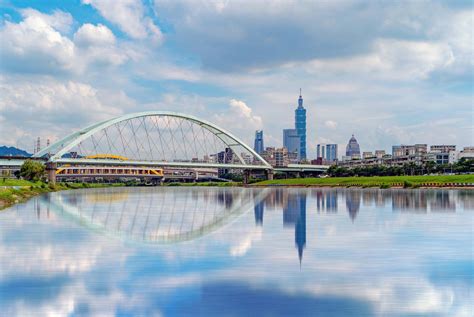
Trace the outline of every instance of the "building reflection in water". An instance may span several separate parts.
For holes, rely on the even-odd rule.
[[[338,193],[337,189],[311,189],[311,196],[316,202],[316,208],[318,213],[324,212],[329,213],[337,213],[338,205]]]
[[[288,194],[288,200],[287,204],[283,209],[283,223],[284,227],[294,227],[295,233],[295,244],[297,248],[299,260],[301,265],[303,255],[303,251],[305,247],[306,243],[306,191],[296,191]]]
[[[430,203],[430,207],[431,211],[436,212],[455,212],[456,210],[456,205],[453,198],[454,193],[451,191],[439,191],[434,193],[434,198]]]
[[[357,189],[353,190],[347,190],[345,194],[346,202],[346,208],[353,223],[359,211],[361,202],[361,191]]]
[[[306,206],[316,206],[317,212],[336,213],[338,208],[338,200],[345,199],[345,206],[351,220],[355,222],[362,203],[367,208],[377,208],[388,205],[394,211],[423,214],[431,212],[455,212],[458,203],[468,207],[473,205],[471,192],[443,190],[412,190],[346,189],[290,189],[286,188],[264,189],[220,188],[193,188],[177,190],[172,188],[160,189],[126,189],[115,188],[97,190],[85,196],[83,191],[70,191],[41,196],[33,201],[35,218],[46,221],[50,216],[50,209],[56,213],[65,215],[83,225],[122,237],[149,242],[177,242],[197,238],[223,226],[233,218],[253,209],[255,226],[263,226],[265,208],[282,211],[283,227],[294,229],[294,240],[299,260],[301,264],[306,243]]]
[[[257,226],[261,226],[263,225],[264,207],[264,201],[259,201],[261,202],[257,202],[254,207],[255,223]]]

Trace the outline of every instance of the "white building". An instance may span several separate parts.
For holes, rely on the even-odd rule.
[[[449,163],[452,164],[458,162],[460,159],[465,158],[470,158],[474,159],[474,147],[470,146],[472,147],[464,147],[462,151],[450,151],[449,154]]]

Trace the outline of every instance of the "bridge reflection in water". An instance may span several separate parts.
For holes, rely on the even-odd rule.
[[[306,245],[307,225],[307,215],[324,214],[336,216],[338,212],[345,211],[351,223],[356,223],[358,215],[361,211],[373,212],[374,209],[383,208],[390,210],[394,213],[421,213],[456,212],[457,206],[467,210],[473,209],[472,196],[464,191],[436,190],[321,189],[261,188],[177,187],[143,188],[123,188],[106,188],[90,190],[78,190],[53,193],[38,200],[35,210],[37,217],[43,218],[53,212],[98,232],[128,240],[152,243],[174,243],[190,240],[204,236],[227,225],[240,216],[253,210],[255,226],[264,226],[264,216],[267,209],[282,212],[282,222],[285,230],[294,230],[294,244],[301,263]]]
[[[194,187],[182,188],[166,187],[159,190],[152,188],[105,188],[89,193],[84,191],[70,191],[50,194],[45,200],[51,210],[92,229],[111,235],[131,240],[148,242],[167,243],[184,241],[197,238],[213,231],[231,221],[236,217],[250,210],[265,197],[266,190],[260,190],[256,194],[252,191],[239,188],[226,188],[210,187],[205,189]]]

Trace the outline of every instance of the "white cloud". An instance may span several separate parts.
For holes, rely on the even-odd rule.
[[[15,73],[31,73],[72,75],[83,74],[93,66],[93,71],[99,66],[121,65],[129,59],[127,51],[120,48],[116,45],[116,39],[111,30],[101,24],[96,25],[88,24],[82,25],[74,35],[74,42],[59,31],[67,28],[72,22],[72,17],[64,12],[56,11],[50,16],[31,9],[22,10],[24,20],[18,23],[5,22],[5,26],[0,31],[3,42],[5,48],[0,51],[2,59],[2,69]]]
[[[65,36],[62,35],[55,27],[61,29],[68,25],[70,16],[63,12],[57,11],[51,16],[46,15],[32,9],[22,10],[22,15],[24,20],[17,24],[6,21],[4,26],[0,31],[0,38],[2,38],[2,48],[0,51],[2,62],[2,68],[31,72],[48,72],[52,70],[56,72],[60,72],[64,71],[68,72],[73,70],[75,66],[74,60],[75,52],[75,47],[73,42]]]
[[[374,51],[369,54],[347,58],[325,59],[316,59],[305,64],[310,73],[314,74],[323,72],[333,74],[337,73],[342,74],[356,73],[358,77],[364,77],[364,79],[407,80],[415,80],[426,79],[433,71],[447,68],[454,62],[455,58],[450,46],[445,43],[439,42],[413,41],[386,39],[380,39],[375,42],[374,47]]]
[[[326,122],[324,123],[327,128],[332,129],[336,129],[337,127],[337,122],[336,122],[332,120],[326,120],[328,121],[324,121]]]
[[[111,30],[102,24],[98,24],[97,26],[87,23],[81,26],[74,35],[74,42],[78,45],[82,46],[99,45],[113,45],[116,40],[114,35]]]
[[[261,126],[262,122],[262,121],[261,117],[253,115],[252,110],[249,106],[247,106],[245,102],[238,100],[234,99],[230,99],[229,105],[231,108],[231,115],[236,115],[238,119],[239,118],[241,119],[248,120],[248,123],[253,125],[257,127]],[[231,117],[235,118],[234,116]]]
[[[60,10],[56,10],[50,15],[42,13],[34,9],[28,8],[19,11],[24,18],[28,17],[32,17],[37,18],[44,21],[49,25],[60,32],[65,33],[69,32],[73,23],[73,18],[71,14]]]
[[[144,7],[141,1],[131,0],[122,0],[118,1],[112,0],[83,0],[83,3],[91,5],[99,11],[102,16],[119,27],[124,32],[133,39],[144,39],[149,38],[158,43],[161,41],[163,36],[159,27],[155,25],[150,17],[146,16]]]
[[[38,81],[28,82],[15,82],[9,78],[5,78],[0,83],[0,112],[6,121],[2,128],[11,133],[1,133],[0,143],[7,144],[16,144],[26,138],[30,140],[36,135],[53,140],[87,124],[115,116],[121,113],[122,109],[130,106],[133,102],[119,91],[110,91],[98,90],[87,84],[73,81],[61,82],[44,78]],[[24,142],[29,146],[29,142]]]
[[[260,227],[256,227],[250,232],[246,235],[236,244],[230,247],[230,255],[234,257],[237,257],[245,255],[251,248],[253,243],[262,239],[262,228]]]

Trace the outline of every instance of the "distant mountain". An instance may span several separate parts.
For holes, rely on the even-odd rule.
[[[33,155],[23,150],[16,148],[17,147],[0,146],[0,156],[19,156],[30,157]]]

